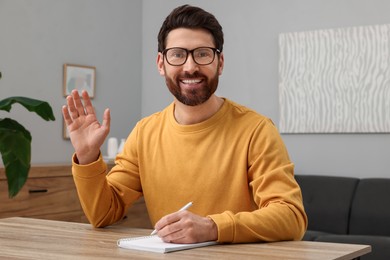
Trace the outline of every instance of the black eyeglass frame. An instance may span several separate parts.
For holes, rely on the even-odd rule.
[[[219,55],[220,55],[221,51],[219,49],[211,47],[198,47],[194,49],[190,50],[180,47],[171,47],[173,48],[168,48],[162,51],[162,53],[165,58],[165,59],[169,65],[174,66],[181,66],[185,64],[188,58],[188,54],[190,53],[194,62],[199,65],[203,66],[204,65],[208,65],[214,62],[216,54]],[[180,64],[172,64],[169,62],[167,57],[166,54],[170,49],[180,49],[185,51],[186,53],[186,57],[184,61]],[[194,51],[198,50],[199,49],[211,49],[213,52],[213,58],[210,63],[202,64],[198,63],[194,57]]]

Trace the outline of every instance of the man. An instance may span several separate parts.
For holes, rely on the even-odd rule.
[[[215,95],[219,78],[224,68],[223,37],[222,28],[213,15],[199,8],[185,5],[173,10],[164,22],[158,36],[158,48],[157,65],[159,73],[165,78],[168,87],[175,100],[163,110],[139,121],[128,137],[123,152],[117,156],[113,169],[106,175],[106,166],[100,153],[100,148],[109,132],[110,124],[110,114],[108,109],[104,112],[102,124],[97,121],[91,102],[86,92],[82,92],[83,104],[76,90],[67,99],[67,105],[62,110],[75,151],[73,158],[73,173],[82,206],[86,215],[93,225],[99,227],[109,225],[123,218],[129,208],[139,197],[144,196],[149,215],[157,233],[164,241],[178,243],[192,243],[206,241],[228,242],[232,243],[262,241],[293,240],[301,239],[306,229],[307,221],[302,202],[301,191],[293,176],[293,165],[278,132],[271,120],[229,100]],[[177,211],[191,200],[193,206],[187,210]]]

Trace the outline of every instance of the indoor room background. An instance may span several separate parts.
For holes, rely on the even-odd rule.
[[[0,111],[0,117],[10,117],[17,120],[32,133],[32,164],[69,164],[73,151],[70,141],[63,138],[63,121],[60,108],[66,103],[63,91],[63,64],[76,64],[96,67],[96,88],[93,103],[100,120],[105,108],[110,107],[112,116],[110,137],[125,138],[139,119],[162,109],[172,102],[172,98],[156,68],[157,44],[157,34],[164,19],[174,7],[186,3],[199,6],[214,14],[222,25],[225,36],[224,52],[225,66],[220,82],[217,94],[249,107],[272,119],[278,127],[280,118],[279,95],[279,34],[284,33],[373,25],[390,24],[390,2],[382,0],[291,0],[211,1],[203,0],[195,1],[117,0],[113,1],[97,0],[0,0],[0,67],[3,77],[0,81],[0,99],[12,96],[25,96],[49,101],[57,121],[47,122],[16,104],[10,113]],[[390,133],[300,133],[282,135],[294,163],[296,173],[303,174],[331,175],[361,177],[388,177],[390,173],[387,166],[390,154]],[[102,153],[106,155],[106,143],[102,148]]]

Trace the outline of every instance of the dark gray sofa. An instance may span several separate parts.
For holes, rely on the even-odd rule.
[[[362,179],[349,177],[323,176],[317,175],[296,175],[295,177],[302,190],[305,209],[309,219],[308,228],[303,240],[343,243],[362,244],[368,244],[372,246],[372,252],[361,257],[362,260],[390,260],[390,179],[382,178],[366,178]]]

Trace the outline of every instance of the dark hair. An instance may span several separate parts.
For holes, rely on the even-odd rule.
[[[166,39],[169,32],[175,29],[179,28],[200,29],[204,29],[210,32],[213,37],[215,46],[218,49],[222,52],[223,47],[224,39],[222,28],[215,16],[198,7],[188,5],[184,5],[176,8],[167,16],[160,29],[158,36],[158,52],[162,52],[166,46]]]

